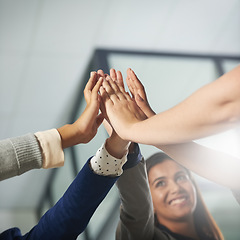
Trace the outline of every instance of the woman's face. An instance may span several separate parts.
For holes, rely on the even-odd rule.
[[[166,159],[161,163],[157,164],[151,168],[148,174],[150,188],[153,202],[154,210],[159,222],[164,225],[168,221],[181,221],[192,216],[193,211],[195,210],[196,204],[196,190],[185,169],[170,159]]]

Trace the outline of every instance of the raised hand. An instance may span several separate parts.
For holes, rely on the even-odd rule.
[[[122,77],[119,77],[118,81],[113,81],[111,77],[107,76],[102,85],[100,91],[106,112],[111,124],[115,130],[121,138],[126,139],[125,134],[129,127],[132,123],[136,123],[145,119],[146,119],[146,116],[137,105],[135,101],[130,97],[129,93],[125,92]],[[114,79],[115,70],[111,70],[111,74]]]
[[[62,139],[62,147],[64,148],[72,146],[81,143],[87,143],[96,135],[98,127],[100,126],[104,118],[102,114],[98,114],[101,100],[98,92],[103,82],[103,78],[98,78],[97,72],[92,72],[89,80],[84,90],[84,96],[87,104],[85,110],[77,120],[72,124],[68,124],[63,126],[58,129]]]
[[[103,122],[103,124],[109,136],[109,137],[106,142],[106,146],[105,146],[107,150],[111,155],[116,157],[118,158],[122,158],[124,154],[128,151],[128,149],[130,142],[126,140],[124,140],[119,136],[111,125],[108,117],[106,113],[105,105],[104,105],[102,101],[100,108],[102,112],[104,115],[105,119]],[[110,69],[110,77],[109,75],[104,73],[101,69],[96,72],[98,73],[98,77],[102,77],[108,79],[110,78],[124,88],[122,75],[121,72],[117,71],[117,73],[114,69]]]
[[[137,104],[140,108],[145,114],[148,118],[154,116],[155,114],[155,113],[151,108],[147,99],[147,97],[144,86],[142,84],[132,69],[128,68],[130,69],[127,69],[127,76],[126,81],[129,89],[131,93]]]

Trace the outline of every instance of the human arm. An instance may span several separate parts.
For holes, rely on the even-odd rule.
[[[154,217],[151,195],[149,189],[146,171],[145,164],[139,149],[138,144],[131,143],[129,148],[128,159],[125,165],[123,166],[124,170],[117,183],[119,190],[121,200],[120,221],[117,228],[116,235],[116,240],[135,240],[148,239],[152,240],[155,236]],[[111,78],[106,79],[111,83],[115,82],[119,85],[114,87],[121,89],[119,93],[118,98],[122,100],[127,99],[132,99],[128,107],[132,110],[138,119],[145,119],[146,116],[137,105],[135,101],[129,94],[124,91],[123,81],[116,81],[121,79],[116,79],[113,75],[115,70],[111,68],[110,72]],[[102,87],[100,90],[105,107],[109,99],[109,94]],[[156,239],[169,239],[169,237],[159,230]],[[114,132],[116,133],[114,127],[112,130],[109,124],[107,128],[108,133]],[[118,137],[118,141],[125,141],[122,139]],[[104,110],[106,114],[109,112]],[[116,146],[120,144],[116,142]]]
[[[206,147],[201,145],[194,142],[187,142],[187,143],[168,145],[162,145],[157,147],[163,151],[180,164],[189,169],[197,174],[210,180],[216,183],[226,187],[232,190],[240,191],[240,184],[239,186],[240,178],[239,172],[240,166],[240,159],[229,154]]]
[[[102,78],[98,78],[96,72],[92,72],[89,80],[84,90],[84,95],[87,105],[84,111],[78,119],[72,124],[67,124],[57,129],[61,137],[62,143],[62,147],[65,148],[78,144],[83,143],[88,143],[96,134],[98,128],[104,119],[102,114],[98,114],[100,105],[100,97],[98,93],[100,87],[102,83]]]
[[[240,159],[225,153],[218,151],[212,149],[201,145],[191,141],[185,143],[165,145],[160,145],[156,146],[167,154],[173,159],[182,165],[201,176],[206,178],[217,183],[227,187],[233,190],[240,190],[239,184],[240,178],[239,174],[240,164]],[[130,79],[127,82],[130,90],[134,97],[138,94],[142,97],[135,100],[138,105],[142,110],[148,117],[152,117],[154,113],[149,104],[147,98],[146,93],[142,84],[139,79],[135,76],[133,72],[131,71]]]
[[[126,160],[126,155],[128,150],[129,142],[121,139],[119,137],[113,130],[109,137],[106,141],[104,145],[99,148],[94,157],[89,161],[90,167],[98,177],[98,185],[94,186],[94,189],[99,189],[103,188],[100,176],[103,179],[108,178],[116,180],[118,176],[122,174],[122,167]],[[87,225],[88,219],[92,215],[95,208],[91,207],[92,204],[92,199],[97,200],[99,195],[95,195],[85,201],[88,205],[84,211],[85,213],[91,206],[90,212],[87,211],[88,217],[85,215],[83,216],[78,212],[83,210],[79,209],[75,209],[75,207],[70,207],[70,209],[73,209],[73,213],[69,216],[70,218],[68,221],[67,216],[62,218],[62,221],[70,222],[70,226],[75,226],[78,232],[83,228],[72,221],[73,214],[76,213],[78,217],[82,217],[82,219],[77,220],[78,223],[85,222]],[[93,184],[88,184],[88,186],[83,186],[87,192],[83,195],[86,196],[92,191]],[[65,239],[72,239],[70,233],[74,231],[70,228],[64,230],[65,233],[69,231],[69,235]],[[92,179],[88,180],[85,176],[84,179],[80,180],[78,184],[82,184],[86,182],[90,182]],[[68,208],[61,206],[59,210],[55,211],[56,215],[60,211]],[[78,203],[82,201],[79,194],[79,199],[76,198],[76,202]],[[54,234],[54,239],[61,239],[60,236],[55,236]],[[55,217],[51,222],[55,224],[55,220],[54,219],[59,217]],[[43,218],[43,224],[47,226],[46,224]],[[100,203],[98,202],[94,205],[96,206]],[[79,191],[80,194],[83,191]],[[66,192],[63,198],[67,194]],[[71,195],[68,192],[69,197]],[[90,170],[87,168],[88,172]],[[80,171],[79,175],[82,173]]]
[[[38,169],[42,167],[42,156],[38,141],[34,135],[30,133],[22,136],[5,139],[0,141],[0,181],[14,176],[20,175],[32,169]]]
[[[152,210],[152,204],[149,190],[148,185],[146,173],[144,171],[144,161],[141,163],[142,157],[137,144],[131,143],[128,150],[128,160],[124,167],[125,169],[123,173],[120,177],[117,184],[121,200],[120,221],[116,233],[116,239],[120,240],[137,239],[152,239],[153,235],[153,230],[154,226]],[[121,74],[113,69],[111,69],[110,74],[111,80],[100,70],[98,72],[101,76],[105,76],[109,81],[117,82],[124,92],[124,88]],[[115,139],[115,143],[113,146],[123,145],[125,141],[119,137],[115,131],[110,125],[107,121],[104,121],[104,125],[109,135]],[[100,89],[104,101],[108,96],[104,91]],[[103,105],[101,110],[106,114],[105,105]],[[105,119],[109,120],[107,114]],[[132,102],[132,108],[135,103],[137,103]],[[142,115],[143,118],[147,117]],[[131,169],[137,169],[134,171]]]
[[[75,240],[80,233],[85,229],[91,217],[97,208],[111,188],[117,179],[118,177],[101,176],[93,172],[89,165],[89,159],[62,197],[51,209],[46,212],[34,228],[24,236],[17,236],[20,238],[11,238],[9,239],[34,240],[43,239],[48,240],[52,239],[65,240]],[[5,234],[11,231],[11,229],[4,233]]]
[[[148,183],[145,164],[139,149],[138,145],[136,143],[135,147],[134,152],[128,154],[128,161],[138,161],[139,163],[135,166],[129,169],[125,170],[117,182],[117,188],[118,186],[121,201],[120,216],[120,221],[117,228],[116,235],[116,240],[132,240],[139,239],[137,240],[153,239],[154,231],[154,215],[152,201]]]
[[[97,81],[97,73],[93,72],[85,88],[84,93],[87,105],[84,111],[78,119],[72,124],[67,124],[57,129],[59,130],[53,129],[29,134],[0,141],[0,180],[2,180],[22,174],[32,169],[38,169],[42,167],[46,169],[61,166],[64,164],[64,156],[63,149],[80,143],[85,143],[91,140],[95,135],[99,126],[103,120],[103,115],[98,113],[100,101],[98,93],[102,80]]]
[[[116,90],[111,91],[111,104],[109,104],[107,109],[110,120],[118,134],[125,139],[145,144],[154,145],[160,145],[180,143],[207,136],[222,131],[229,129],[238,125],[240,118],[240,65],[231,71],[225,74],[212,83],[206,85],[195,92],[189,97],[182,102],[170,109],[143,121],[139,121],[129,110],[126,102],[122,102],[115,98],[119,94]],[[124,115],[120,113],[124,111]]]
[[[128,144],[128,142],[123,143],[120,148],[120,144],[111,148],[111,146],[116,144],[115,138],[109,137],[103,146],[99,148],[94,156],[90,159],[88,161],[60,200],[42,217],[37,225],[28,233],[22,238],[19,229],[11,229],[2,234],[10,234],[10,232],[16,233],[19,238],[16,239],[60,239],[65,239],[69,240],[74,239],[84,230],[89,220],[98,206],[104,198],[121,173],[123,172],[117,170],[122,167],[126,159],[126,153],[123,146]],[[112,165],[113,169],[105,169],[104,174],[98,171],[98,166],[96,169],[93,163],[97,162],[98,164],[109,163],[108,167]],[[107,151],[111,149],[112,151],[112,155]],[[117,156],[123,157],[120,160]],[[115,167],[117,171],[113,171]],[[115,174],[115,172],[120,173],[120,174]]]

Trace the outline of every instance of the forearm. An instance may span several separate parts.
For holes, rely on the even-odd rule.
[[[240,159],[224,153],[208,148],[193,142],[189,142],[187,143],[170,145],[160,146],[158,147],[162,150],[178,163],[189,169],[199,175],[219,184],[234,190],[240,190],[240,184],[239,186],[240,178],[239,172],[240,166]]]
[[[215,81],[203,87],[194,93],[188,98],[174,107],[164,112],[158,114],[144,121],[136,123],[126,131],[126,135],[125,138],[128,139],[145,144],[156,145],[179,143],[201,138],[222,131],[238,126],[240,121],[240,66],[239,66],[230,72],[224,75]]]
[[[106,141],[106,145],[105,143],[106,148],[109,153],[110,154],[114,157],[118,158],[119,159],[121,158],[128,153],[128,148],[130,144],[130,142],[129,141],[125,141],[123,140],[114,132]]]
[[[75,145],[81,143],[83,143],[83,141],[81,141],[81,134],[77,131],[73,125],[74,124],[67,124],[57,129],[61,137],[62,147],[64,149]]]
[[[116,240],[132,240],[136,239],[140,240],[151,239],[153,238],[154,230],[154,216],[151,196],[148,184],[147,176],[144,162],[140,162],[138,165],[125,171],[124,172],[117,182],[117,185],[119,189],[122,205],[121,203],[120,221],[117,229],[116,236]]]

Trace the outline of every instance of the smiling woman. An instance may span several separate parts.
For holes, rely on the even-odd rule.
[[[133,168],[127,169],[117,181],[117,186],[119,190],[121,201],[120,220],[117,228],[116,235],[116,240],[151,240],[155,239],[168,240],[223,240],[224,238],[215,221],[206,207],[198,188],[190,172],[176,162],[163,152],[159,152],[153,155],[145,161],[143,158],[138,144],[134,144],[134,148],[129,148],[128,163],[139,162]]]
[[[178,164],[162,151],[151,156],[146,162],[149,185],[152,197],[155,219],[155,224],[158,229],[168,232],[169,234],[177,239],[223,239],[221,232],[210,214],[204,203],[200,193],[193,178],[188,170]]]

